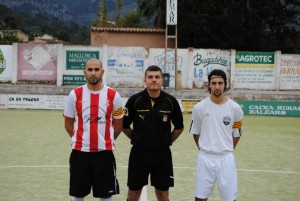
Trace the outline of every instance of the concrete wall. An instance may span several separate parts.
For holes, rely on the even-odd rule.
[[[165,29],[149,29],[127,28],[91,28],[91,46],[103,46],[105,45],[110,46],[133,47],[158,48],[165,48]],[[168,48],[175,48],[175,41],[168,39]]]
[[[246,100],[253,101],[251,100],[274,101],[300,101],[300,91],[270,91],[248,90],[230,90],[225,93],[234,100]],[[75,88],[75,86],[67,86],[35,85],[21,84],[17,85],[9,84],[0,84],[0,94],[31,94],[54,95],[68,95],[71,90]],[[176,91],[173,89],[168,88],[164,90],[173,95],[177,98],[180,99],[201,100],[209,95],[207,89],[203,89],[183,90]],[[123,97],[129,97],[134,94],[144,89],[142,88],[115,88],[121,95]]]
[[[41,83],[54,84],[58,86],[69,85],[79,86],[85,83],[85,79],[83,75],[83,71],[86,61],[94,56],[102,61],[105,72],[103,79],[104,83],[115,88],[143,88],[144,85],[143,80],[145,69],[150,65],[156,65],[160,67],[163,72],[170,75],[170,79],[169,88],[179,90],[203,89],[207,88],[207,75],[214,69],[221,69],[225,71],[227,75],[228,88],[232,90],[287,91],[300,91],[300,55],[287,54],[283,54],[279,51],[273,52],[247,52],[232,50],[208,49],[178,49],[176,53],[173,48],[167,51],[163,48],[128,47],[114,46],[83,46],[34,44],[14,43],[11,47],[0,46],[1,51],[4,55],[0,71],[0,82],[18,84],[22,83],[33,84]]]

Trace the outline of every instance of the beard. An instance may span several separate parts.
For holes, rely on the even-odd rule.
[[[91,79],[87,79],[88,83],[92,85],[96,85],[101,82],[102,79],[100,77],[99,79],[95,78],[89,78]]]
[[[219,97],[222,96],[223,93],[220,91],[218,92],[212,92],[212,93],[215,97]]]

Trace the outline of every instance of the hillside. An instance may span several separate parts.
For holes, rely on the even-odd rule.
[[[0,5],[4,5],[9,8],[15,11],[23,12],[31,15],[35,15],[41,13],[46,16],[51,18],[56,17],[61,20],[66,22],[69,21],[73,21],[83,26],[90,27],[92,19],[94,18],[97,12],[99,12],[99,4],[100,0],[66,0],[60,1],[62,0],[0,0]],[[137,0],[123,0],[122,14],[128,11],[128,10],[132,10],[137,8]],[[109,11],[108,14],[109,16],[113,17],[115,12],[115,8],[114,1],[109,0],[107,6]]]

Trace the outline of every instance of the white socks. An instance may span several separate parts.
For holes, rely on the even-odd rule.
[[[71,201],[84,201],[84,197],[79,198],[75,197],[72,196],[71,199]]]
[[[108,198],[100,198],[100,201],[112,201],[112,197]]]
[[[72,195],[71,200],[72,201],[84,201],[84,197],[80,198],[74,197]],[[112,201],[112,197],[108,198],[100,198],[100,201]]]

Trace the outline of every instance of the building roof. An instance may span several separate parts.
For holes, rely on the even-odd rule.
[[[91,27],[91,31],[104,32],[126,32],[147,33],[165,33],[165,29],[159,29],[143,28],[131,28],[115,27]]]
[[[33,41],[30,41],[30,43],[35,43],[50,44],[71,44],[62,40],[59,40],[53,36],[48,34],[44,34],[44,35],[39,37],[35,37]]]
[[[48,39],[36,38],[32,41],[30,41],[30,43],[43,44],[66,44],[66,45],[70,44],[70,43],[60,40],[52,39]]]
[[[12,30],[0,30],[0,32],[7,33],[18,33],[23,34],[23,35],[28,37],[29,35],[25,33],[20,30],[16,30],[10,29]]]

